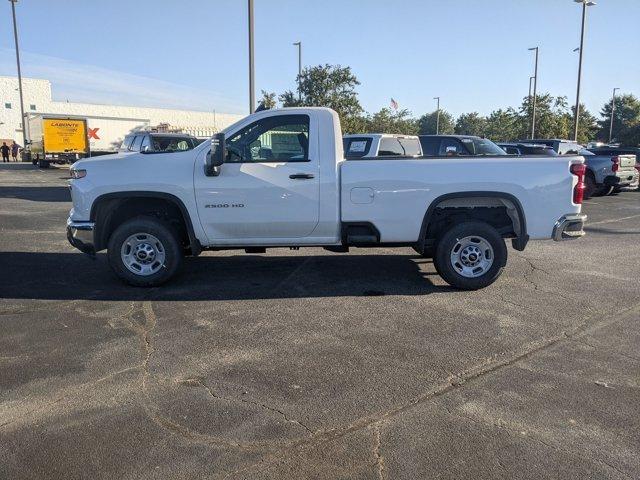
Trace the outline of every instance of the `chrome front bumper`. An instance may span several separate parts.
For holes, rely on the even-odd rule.
[[[579,238],[585,235],[584,229],[583,228],[587,218],[586,214],[568,214],[562,216],[556,223],[553,229],[552,237],[554,241],[570,240]]]
[[[73,221],[68,217],[67,224],[67,238],[71,245],[85,253],[91,254],[95,254],[94,241],[94,230],[95,224],[92,222],[79,222]]]

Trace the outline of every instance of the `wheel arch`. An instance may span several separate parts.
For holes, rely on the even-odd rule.
[[[464,191],[444,194],[436,198],[429,206],[426,211],[421,225],[419,241],[423,242],[425,238],[430,224],[437,209],[444,204],[445,207],[466,206],[478,207],[495,206],[495,204],[489,204],[481,199],[497,199],[507,203],[503,206],[511,205],[517,216],[515,219],[510,215],[509,216],[513,224],[515,236],[512,240],[513,248],[520,251],[524,250],[529,239],[527,232],[527,228],[526,217],[521,202],[513,195],[507,192],[491,191]],[[466,204],[462,200],[474,200]],[[507,212],[509,215],[509,210],[507,207]]]
[[[106,248],[109,236],[113,229],[109,228],[113,213],[126,202],[136,199],[153,200],[157,200],[168,203],[176,208],[179,212],[186,231],[188,246],[192,255],[196,255],[200,254],[202,250],[202,246],[195,234],[191,217],[187,208],[184,203],[179,197],[165,192],[147,191],[124,191],[120,192],[112,192],[101,195],[96,198],[91,207],[90,216],[91,221],[95,223],[94,239],[96,251]]]

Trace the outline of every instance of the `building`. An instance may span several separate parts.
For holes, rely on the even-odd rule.
[[[129,119],[138,119],[151,127],[161,126],[172,131],[180,131],[200,137],[207,137],[242,118],[242,115],[210,112],[114,105],[107,105],[54,101],[52,97],[52,89],[51,82],[45,79],[23,78],[24,109],[26,114],[39,114],[107,117]],[[22,122],[20,116],[20,101],[17,77],[0,76],[0,141],[14,141],[23,144]]]

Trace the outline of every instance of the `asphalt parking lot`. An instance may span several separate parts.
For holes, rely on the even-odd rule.
[[[436,274],[431,262],[416,257],[411,249],[354,250],[349,256],[316,249],[293,251],[279,249],[260,256],[228,251],[186,260],[182,276],[166,287],[146,290],[123,286],[111,274],[102,254],[95,261],[71,248],[63,229],[70,205],[63,169],[35,170],[25,165],[0,166],[0,478],[104,478],[399,479],[596,478],[619,479],[640,478],[640,192],[625,192],[588,201],[583,210],[589,215],[588,236],[576,242],[532,242],[524,253],[509,249],[509,265],[499,281],[482,292],[452,291]]]

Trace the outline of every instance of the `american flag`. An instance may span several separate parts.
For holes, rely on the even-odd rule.
[[[390,106],[395,110],[399,109],[398,108],[398,104],[397,101],[396,101],[392,98],[391,97]]]

